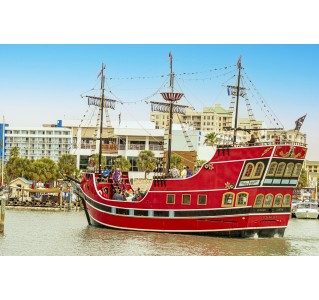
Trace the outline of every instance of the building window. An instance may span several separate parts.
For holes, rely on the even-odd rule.
[[[302,167],[302,164],[301,163],[297,163],[294,168],[294,170],[292,174],[292,177],[299,177]]]
[[[284,197],[284,198],[282,206],[285,207],[290,207],[291,200],[291,196],[288,194],[287,193]]]
[[[190,205],[191,196],[189,195],[182,195],[182,204],[185,205]]]
[[[226,193],[223,195],[222,206],[223,207],[229,207],[233,206],[234,198],[235,198],[235,194],[233,193]]]
[[[175,204],[175,195],[173,194],[168,194],[167,196],[166,203],[169,204]]]
[[[284,162],[280,162],[282,163],[279,163],[275,176],[277,177],[281,177],[283,175],[285,168],[286,164]]]
[[[205,195],[198,195],[198,203],[196,204],[201,205],[206,205],[207,203],[207,196]]]
[[[287,166],[284,176],[287,177],[291,177],[294,166],[294,163],[290,162],[292,163],[288,163]]]
[[[265,198],[264,204],[263,207],[270,207],[272,206],[273,196],[272,194],[267,194]]]
[[[273,206],[276,207],[280,207],[282,202],[283,196],[281,194],[277,194],[275,197],[274,203]]]
[[[244,193],[245,192],[241,193],[238,193],[236,199],[236,206],[246,206],[248,202],[248,193]]]
[[[254,175],[253,173],[253,178],[260,178],[264,169],[265,165],[264,167],[264,163],[260,162],[258,162],[255,168]]]
[[[270,166],[268,171],[267,176],[274,176],[275,172],[277,168],[278,163],[276,162],[272,162]]]
[[[254,207],[262,207],[264,196],[263,194],[258,194],[260,195],[257,195],[255,200]]]
[[[243,179],[250,179],[251,176],[254,168],[254,165],[252,163],[248,163],[245,168],[242,178]]]

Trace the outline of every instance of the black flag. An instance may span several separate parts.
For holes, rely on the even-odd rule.
[[[295,122],[296,125],[294,130],[295,130],[299,131],[305,119],[306,115],[305,115],[301,117],[296,121]]]

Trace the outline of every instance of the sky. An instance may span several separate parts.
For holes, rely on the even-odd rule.
[[[123,119],[133,118],[139,121],[148,119],[150,106],[140,100],[148,97],[158,90],[165,78],[157,76],[169,74],[169,50],[173,55],[173,67],[176,74],[191,72],[204,72],[176,79],[176,88],[181,88],[186,96],[181,103],[193,106],[197,109],[218,103],[227,106],[229,102],[224,84],[230,77],[222,72],[206,72],[211,69],[235,65],[240,54],[245,72],[284,126],[289,129],[294,127],[294,123],[299,117],[308,114],[300,131],[307,133],[309,146],[308,159],[319,160],[317,134],[318,97],[317,88],[319,76],[318,33],[319,24],[317,4],[315,0],[265,1],[241,0],[212,1],[208,0],[189,1],[169,0],[154,1],[140,0],[131,1],[125,0],[110,1],[100,0],[81,1],[49,0],[12,0],[1,3],[0,37],[0,116],[5,115],[7,123],[13,126],[38,126],[44,123],[55,123],[59,118],[82,118],[88,109],[81,95],[98,86],[97,76],[102,64],[106,63],[106,77],[120,78],[147,76],[152,78],[141,80],[107,80],[109,90],[123,102],[137,102],[124,105],[117,105],[116,111],[112,112],[115,122],[120,111]],[[249,276],[252,286],[273,275],[273,269],[268,267],[275,258],[256,257],[256,263],[241,256],[239,260],[207,257],[204,262],[195,257],[175,258],[169,262],[170,273],[168,277],[174,284],[165,286],[165,293],[188,299],[207,295],[212,282],[217,282],[214,287],[214,295],[219,294],[237,297],[242,281],[233,282],[234,288],[230,289],[221,272],[233,267],[240,269],[243,277]],[[121,289],[122,295],[131,297],[137,281],[126,280],[127,289],[123,289],[117,272],[130,264],[131,257],[118,259],[116,266],[112,264],[115,258],[98,257],[98,277],[105,283]],[[19,260],[19,266],[5,259],[0,262],[5,266],[5,274],[15,276],[16,267],[26,267],[32,278],[36,277],[41,281],[38,274],[45,274],[42,280],[54,279],[59,275],[52,272],[52,267],[58,263],[57,259],[46,259],[41,265],[36,256],[30,269],[29,260]],[[154,259],[150,261],[140,258],[141,268],[133,268],[132,278],[142,278],[146,283],[143,287],[153,294],[164,272],[152,272],[150,277],[150,270],[167,270],[167,260]],[[92,257],[86,268],[82,257],[75,259],[66,258],[67,262],[60,259],[65,278],[78,278],[80,274],[92,273]],[[279,258],[285,272],[279,279],[282,284],[271,287],[276,293],[286,297],[290,291],[281,287],[290,286],[296,273],[295,261]],[[184,289],[173,289],[189,281],[190,267],[198,272],[199,265],[214,270],[209,276],[192,276],[192,285]],[[25,288],[15,289],[15,282],[7,282],[7,290],[25,297],[31,285],[24,280]],[[74,289],[65,284],[62,288],[66,297],[84,296],[83,289]],[[46,290],[32,288],[32,297],[42,299]],[[100,289],[89,289],[90,297]],[[128,263],[119,269],[118,264],[123,260]],[[150,296],[148,292],[138,296],[142,299]],[[291,288],[292,297],[297,292]],[[87,275],[85,283],[91,283]],[[253,272],[259,276],[250,277]]]
[[[228,109],[231,101],[227,94],[226,85],[236,85],[237,70],[236,65],[240,54],[242,58],[243,74],[249,100],[257,120],[264,120],[267,127],[274,127],[268,120],[277,117],[285,129],[294,129],[296,119],[304,115],[308,114],[300,131],[306,133],[309,145],[308,160],[319,160],[317,153],[319,144],[316,138],[318,103],[316,90],[319,77],[319,45],[298,44],[175,44],[3,44],[0,47],[0,89],[1,113],[11,126],[39,126],[50,123],[55,124],[60,119],[76,119],[91,118],[93,111],[87,104],[85,95],[100,96],[100,81],[97,77],[103,62],[106,66],[106,96],[118,101],[115,110],[109,110],[113,126],[118,126],[118,115],[121,114],[121,121],[133,121],[137,122],[148,121],[151,108],[149,101],[162,101],[159,93],[168,90],[169,52],[173,55],[173,70],[176,75],[175,88],[186,95],[179,103],[193,107],[198,111],[202,111],[204,107],[210,107],[219,104]],[[245,101],[241,98],[240,117],[247,117]],[[270,113],[264,114],[265,110],[260,110],[264,102],[270,107]]]

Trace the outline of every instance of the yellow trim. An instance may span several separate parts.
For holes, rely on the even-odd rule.
[[[282,205],[283,199],[283,195],[281,194],[276,194],[273,201],[273,207],[281,207]],[[277,205],[275,204],[276,200],[276,198],[279,196],[281,196],[281,200],[279,205]]]
[[[167,194],[166,197],[166,204],[175,204],[175,194]],[[169,196],[173,196],[173,201],[174,199],[173,203],[168,202],[168,200]]]
[[[258,162],[255,167],[254,172],[252,178],[261,178],[262,175],[264,170],[265,166],[263,162]],[[256,173],[258,169],[259,164],[260,165],[262,165],[262,168],[260,172],[260,175],[257,176]]]
[[[284,162],[282,162],[278,164],[278,166],[277,170],[275,174],[275,177],[282,177],[285,171],[286,163]],[[283,167],[281,171],[282,172],[277,172],[280,171],[280,168],[282,165]]]
[[[207,205],[207,195],[205,195],[201,194],[203,195],[198,195],[197,201],[197,205]],[[204,204],[200,204],[199,201],[200,196],[204,196],[205,198],[205,203]]]
[[[189,194],[182,194],[182,205],[190,205],[191,203],[191,195]],[[189,203],[187,204],[188,203],[183,203],[184,201],[184,196],[189,196]]]
[[[236,197],[236,201],[235,206],[247,206],[249,194],[246,192],[241,192],[237,194]],[[238,204],[239,196],[239,195],[243,195],[241,194],[246,195],[246,203],[242,204]]]
[[[272,207],[273,199],[274,199],[274,195],[270,193],[266,195],[264,199],[263,207]],[[265,205],[267,197],[267,196],[271,196],[272,198],[270,205]]]
[[[264,199],[265,198],[263,194],[260,194],[256,195],[256,196],[254,204],[254,207],[262,207]],[[260,205],[256,205],[257,198],[260,196],[262,196],[262,200]]]
[[[294,163],[290,162],[289,164],[288,162],[284,175],[284,177],[291,177],[292,173],[294,169]],[[288,174],[289,168],[291,165],[292,167],[289,173]]]
[[[294,168],[294,169],[292,173],[292,177],[299,177],[302,167],[302,164],[301,163],[297,163]],[[297,170],[300,166],[300,170],[298,170],[298,174],[296,174],[296,168]]]
[[[220,206],[225,207],[232,207],[234,203],[235,195],[236,194],[231,192],[227,192],[223,194],[222,201],[222,205]],[[229,194],[233,195],[232,196],[232,202],[229,204],[224,204],[225,196]]]
[[[270,165],[270,166],[268,170],[267,176],[274,176],[274,175],[276,172],[278,165],[278,163],[276,162],[272,162]],[[270,173],[270,171],[272,168],[272,166],[275,166],[272,173]]]
[[[248,163],[245,168],[243,174],[242,179],[250,179],[254,171],[254,164],[252,163]],[[249,166],[252,166],[252,168],[249,176],[247,176],[245,175]]]
[[[291,206],[290,202],[291,204],[291,195],[290,194],[286,194],[286,195],[285,194],[282,202],[282,207],[290,207]],[[286,196],[288,196],[289,198],[289,203],[290,204],[286,205],[284,199],[285,201]]]

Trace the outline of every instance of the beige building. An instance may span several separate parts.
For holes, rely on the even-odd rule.
[[[186,115],[178,114],[174,114],[173,123],[177,124],[182,123],[186,124],[195,130],[206,131],[212,131],[218,133],[224,131],[225,127],[232,127],[232,118],[233,112],[222,107],[221,104],[216,104],[215,106],[210,108],[208,107],[204,108],[202,112],[198,112],[190,108],[186,108]],[[152,112],[150,115],[151,122],[155,123],[155,129],[167,128],[168,120],[168,114],[161,112]]]

